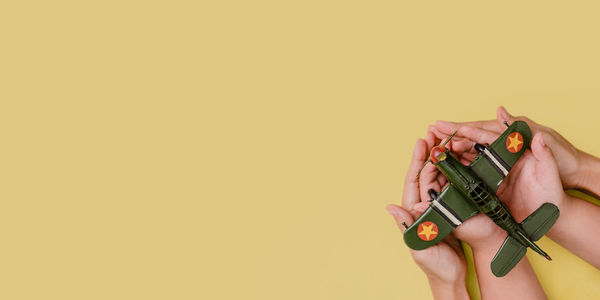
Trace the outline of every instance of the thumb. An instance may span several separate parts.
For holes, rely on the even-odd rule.
[[[512,121],[514,118],[513,116],[509,114],[507,110],[503,106],[499,106],[497,110],[497,119],[499,123],[503,125],[504,122],[507,122],[512,123]]]
[[[534,137],[531,145],[531,149],[534,157],[537,162],[535,167],[536,173],[535,175],[537,179],[543,181],[546,187],[559,187],[562,191],[562,187],[558,171],[557,163],[550,147],[546,145],[546,140],[549,136],[542,133],[537,133]]]
[[[536,160],[542,162],[550,161],[554,161],[553,155],[550,149],[546,144],[545,138],[543,133],[539,132],[535,134],[531,143],[531,149],[534,156]]]
[[[408,211],[397,205],[391,204],[386,207],[386,209],[389,214],[393,217],[396,222],[397,226],[404,232],[406,228],[404,227],[403,223],[406,223],[406,227],[411,225],[413,221],[412,217]]]

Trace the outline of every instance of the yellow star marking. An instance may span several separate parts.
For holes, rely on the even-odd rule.
[[[515,153],[516,152],[518,151],[518,146],[523,143],[523,142],[519,140],[518,135],[514,135],[513,137],[509,136],[508,138],[510,142],[510,146],[509,144],[508,148],[513,148]]]
[[[434,224],[432,224],[428,226],[422,225],[423,230],[417,234],[421,235],[425,235],[426,239],[429,240],[431,235],[437,234],[437,232],[433,230],[433,228]]]

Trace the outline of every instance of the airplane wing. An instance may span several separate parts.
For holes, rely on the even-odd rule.
[[[505,177],[514,165],[530,145],[532,138],[532,133],[527,123],[520,121],[516,121],[509,126],[505,132],[501,135],[490,145],[476,145],[479,154],[470,165],[471,169],[486,183],[491,190],[495,193]]]
[[[466,199],[453,184],[448,184],[446,188],[438,194],[438,197],[432,201],[429,207],[404,233],[404,240],[409,247],[416,250],[424,249],[436,244],[442,240],[459,225],[466,220],[479,212],[477,208],[467,199]]]

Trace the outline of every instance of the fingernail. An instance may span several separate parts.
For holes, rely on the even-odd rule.
[[[542,147],[546,147],[546,144],[544,139],[543,134],[540,134],[540,143]]]

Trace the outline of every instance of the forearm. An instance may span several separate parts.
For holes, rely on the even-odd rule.
[[[587,201],[574,197],[565,194],[565,200],[560,208],[560,217],[550,231],[547,233],[548,237],[568,250],[597,268],[600,268],[600,257],[597,250],[600,249],[600,239],[597,238],[600,232],[600,207]]]
[[[580,162],[579,163],[580,165],[578,174],[577,187],[578,188],[586,190],[597,196],[600,196],[600,159],[584,152],[579,151]]]
[[[461,282],[457,282],[453,284],[445,283],[434,279],[428,278],[432,292],[434,300],[463,300],[470,299],[464,280]]]
[[[471,245],[473,252],[474,261],[481,295],[483,299],[487,300],[492,299],[547,299],[545,294],[526,256],[504,277],[496,277],[491,270],[491,262],[502,244],[506,234],[498,234],[492,239]]]

